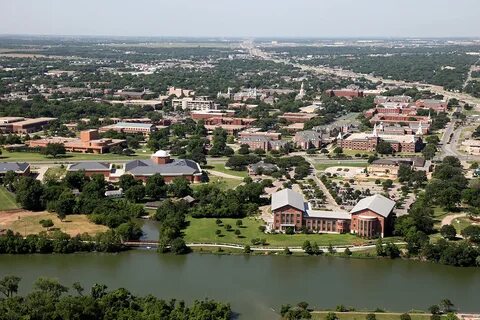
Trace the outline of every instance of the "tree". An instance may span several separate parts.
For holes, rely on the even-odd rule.
[[[83,293],[84,289],[79,282],[74,282],[72,285],[72,286],[79,296],[83,296]]]
[[[221,230],[219,229],[217,229],[215,233],[218,238],[221,234]]]
[[[437,151],[437,149],[436,145],[429,143],[424,147],[424,148],[422,151],[422,155],[426,158],[424,159],[430,160],[434,158]]]
[[[344,255],[349,256],[353,255],[352,254],[351,250],[347,247],[346,249],[345,247],[344,254]]]
[[[449,240],[451,240],[455,239],[456,235],[456,231],[455,227],[450,224],[448,225],[443,225],[440,230],[440,234],[445,238]]]
[[[14,171],[8,170],[3,177],[3,184],[6,189],[12,192],[14,191],[14,185],[17,179],[17,175]]]
[[[440,313],[440,307],[437,305],[433,305],[428,308],[428,309],[431,314],[435,315]]]
[[[463,236],[470,241],[474,243],[480,243],[480,226],[476,225],[469,225],[461,231],[461,235]]]
[[[145,194],[152,199],[157,200],[162,199],[160,198],[165,197],[167,188],[163,177],[159,174],[155,174],[152,176],[148,177],[146,182],[145,189]]]
[[[53,227],[54,225],[53,221],[50,219],[43,219],[38,222],[42,225],[43,228],[48,228],[46,229]]]
[[[390,143],[389,143],[385,141],[381,140],[377,145],[376,147],[376,151],[381,154],[392,154],[394,151]]]
[[[38,291],[50,294],[57,299],[61,296],[62,293],[68,292],[68,288],[59,283],[57,279],[43,278],[41,277],[36,280],[34,284],[34,289]]]
[[[42,154],[55,158],[60,155],[64,155],[66,154],[66,150],[63,144],[61,143],[48,143],[44,149],[42,150]]]
[[[376,315],[373,313],[368,313],[365,318],[367,319],[365,320],[376,320]]]
[[[66,175],[65,176],[64,181],[70,189],[77,189],[81,191],[82,191],[83,187],[86,183],[90,181],[90,178],[85,175],[85,171],[83,170],[79,170],[81,171],[67,171]]]
[[[244,253],[247,254],[251,253],[251,251],[252,251],[250,246],[249,245],[245,245],[244,248]]]
[[[448,313],[453,311],[454,304],[448,299],[446,298],[441,300],[440,305],[441,308],[444,313]]]
[[[236,226],[241,227],[243,224],[242,219],[241,221],[240,219],[236,221]]]
[[[172,253],[179,255],[181,254],[185,254],[189,252],[189,248],[186,245],[185,241],[181,238],[175,238],[171,243],[171,249]]]
[[[238,153],[242,155],[245,155],[250,153],[249,146],[248,144],[241,144],[240,149],[239,147]]]
[[[144,199],[145,195],[145,188],[142,184],[138,184],[129,188],[125,193],[125,197],[129,200],[135,203],[139,203],[140,202]]]
[[[119,185],[123,190],[123,192],[127,192],[130,188],[139,184],[139,183],[132,175],[128,174],[123,174],[119,179]]]
[[[55,210],[59,219],[62,221],[66,216],[72,214],[76,203],[75,196],[68,189],[61,194],[59,198],[56,202]]]
[[[193,191],[190,186],[190,184],[187,179],[186,179],[182,177],[178,178],[175,178],[169,186],[169,191],[176,197],[184,197],[190,195],[192,195]]]
[[[34,179],[28,176],[23,176],[25,177],[20,177],[15,185],[16,195],[16,201],[20,204],[22,208],[29,210],[41,210],[45,208],[45,205],[42,199],[44,189],[40,181]]]
[[[411,320],[411,316],[407,313],[404,313],[400,315],[400,320]]]
[[[290,247],[285,247],[284,250],[284,254],[287,255],[291,255],[292,253],[290,249],[288,248]]]
[[[325,320],[337,320],[339,319],[337,315],[333,312],[328,312],[326,316],[325,315]]]
[[[343,148],[341,147],[336,147],[333,151],[333,153],[337,156],[338,156],[343,153]]]
[[[236,229],[235,232],[234,232],[237,237],[239,237],[241,235],[241,231],[238,229]]]
[[[18,292],[19,282],[22,279],[16,276],[10,275],[6,276],[1,279],[0,280],[0,292],[8,298],[12,297],[12,296]]]

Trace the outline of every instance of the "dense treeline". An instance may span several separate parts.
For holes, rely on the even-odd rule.
[[[184,302],[175,300],[165,301],[150,295],[143,297],[137,296],[125,289],[108,290],[107,286],[98,284],[93,285],[87,293],[80,283],[76,282],[71,286],[75,294],[69,294],[70,289],[54,279],[40,278],[35,281],[32,291],[24,296],[17,295],[21,278],[14,276],[7,276],[0,280],[0,291],[4,296],[0,301],[0,320],[21,320],[25,319],[36,320],[57,320],[74,319],[93,320],[97,319],[110,320],[122,319],[127,320],[147,320],[151,319],[190,320],[229,320],[233,315],[229,304],[222,303],[211,300],[196,300],[191,306],[187,306]]]
[[[480,250],[477,245],[480,241],[480,227],[472,226],[463,230],[462,234],[465,240],[454,242],[443,240],[431,241],[429,235],[435,232],[433,205],[441,206],[447,210],[453,210],[464,198],[466,202],[476,203],[476,195],[478,191],[477,184],[469,189],[467,180],[464,176],[460,162],[456,157],[447,156],[434,170],[431,181],[426,185],[425,192],[418,195],[416,201],[411,205],[408,215],[398,217],[395,222],[395,234],[404,237],[407,244],[407,248],[409,256],[418,256],[423,259],[445,264],[457,266],[480,266]],[[450,231],[444,226],[441,231],[443,237],[453,240],[457,236],[454,228]]]
[[[72,237],[65,233],[57,231],[50,235],[43,232],[38,235],[29,235],[25,237],[8,229],[5,235],[0,236],[0,254],[20,254],[39,253],[43,254],[54,253],[60,253],[65,254],[79,252],[118,252],[125,249],[121,242],[121,238],[119,234],[112,230],[98,234],[94,237],[85,234]]]

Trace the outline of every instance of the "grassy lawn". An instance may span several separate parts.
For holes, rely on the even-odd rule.
[[[0,187],[0,210],[2,210],[17,209],[18,207],[15,201],[14,197],[15,196],[3,187]]]
[[[323,171],[328,168],[331,167],[341,166],[344,167],[367,167],[368,163],[366,161],[362,162],[361,161],[357,162],[353,162],[338,160],[337,162],[319,163],[315,163],[315,168],[319,171]]]
[[[95,154],[73,153],[68,153],[64,156],[55,158],[45,156],[39,153],[25,152],[8,152],[5,149],[0,157],[0,161],[24,161],[28,162],[37,161],[59,161],[57,162],[66,161],[91,160],[110,161],[121,160],[125,160],[146,159],[150,157],[150,153],[137,153],[132,156],[128,156],[112,154],[109,153],[105,154]]]
[[[457,233],[459,233],[464,229],[469,226],[472,225],[473,221],[466,217],[460,217],[462,218],[457,218],[453,220],[452,219],[452,224],[455,228],[457,231]]]
[[[364,320],[369,312],[335,312],[339,320]],[[399,320],[401,313],[375,313],[376,320]],[[430,320],[430,314],[422,314],[416,313],[414,314],[410,314],[412,320]],[[325,319],[327,312],[320,311],[318,312],[312,312],[312,319]]]
[[[204,169],[209,170],[209,169],[227,174],[243,178],[249,175],[248,174],[246,171],[238,171],[232,170],[225,168],[225,163],[210,163],[206,166],[204,166]]]
[[[54,222],[54,227],[73,236],[78,234],[87,233],[93,235],[108,230],[107,226],[97,225],[91,222],[86,215],[70,215],[65,218],[64,221],[60,221],[55,214],[44,212],[29,212],[27,213],[20,213],[15,216],[19,216],[1,227],[4,228],[9,229],[22,234],[37,234],[40,232],[46,230],[38,223],[43,219],[50,219]]]
[[[49,167],[45,173],[43,179],[45,180],[43,181],[50,180],[55,180],[57,181],[64,177],[64,176],[66,173],[66,168],[65,166],[63,167]]]
[[[189,225],[185,231],[185,242],[223,243],[250,244],[253,238],[261,238],[266,239],[269,245],[273,247],[283,247],[287,246],[294,247],[300,247],[305,240],[316,242],[320,246],[327,246],[331,243],[333,245],[362,244],[366,241],[351,234],[345,234],[341,235],[337,234],[297,234],[293,235],[277,234],[274,235],[261,232],[258,228],[263,223],[253,218],[245,218],[241,219],[244,224],[240,229],[236,225],[237,219],[221,219],[224,225],[229,224],[233,227],[232,231],[226,231],[224,226],[217,226],[215,222],[216,218],[188,218]],[[234,229],[238,229],[242,232],[239,238],[234,233]],[[218,229],[222,231],[222,236],[216,236],[215,231]]]
[[[442,219],[451,213],[445,211],[443,208],[439,207],[434,207],[434,214],[433,216],[435,225],[438,226],[440,226]]]

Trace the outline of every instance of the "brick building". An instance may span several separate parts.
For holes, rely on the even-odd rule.
[[[362,237],[370,238],[381,237],[391,234],[392,230],[393,212],[395,202],[381,195],[376,195],[365,198],[359,201],[355,207],[349,212],[343,211],[323,211],[310,209],[310,205],[304,202],[302,195],[289,189],[285,189],[272,194],[271,208],[273,216],[273,221],[271,228],[278,231],[283,232],[292,227],[294,231],[299,231],[305,228],[310,231],[321,233],[349,233],[356,234]]]
[[[326,90],[324,93],[330,97],[343,97],[349,99],[355,98],[359,98],[364,96],[364,92],[362,90],[352,89],[343,89],[335,90],[331,89],[333,90]]]
[[[301,149],[306,150],[313,148],[317,149],[321,148],[322,144],[322,133],[321,133],[314,131],[306,130],[308,131],[301,131],[296,133],[292,140],[294,142],[295,146]]]
[[[123,122],[119,122],[115,124],[102,127],[98,130],[101,132],[107,132],[111,130],[117,132],[135,134],[142,134],[145,136],[149,136],[153,132],[157,130],[156,126],[150,123],[137,123]]]
[[[118,139],[100,139],[97,130],[90,130],[80,131],[80,139],[76,138],[68,138],[56,137],[34,140],[30,140],[26,143],[31,147],[41,147],[43,148],[52,143],[59,143],[64,145],[66,151],[71,152],[75,152],[92,153],[101,154],[109,152],[110,148],[116,146],[120,146],[126,143],[126,140]]]
[[[12,117],[0,117],[0,133],[10,133],[25,134],[30,133],[37,132],[41,130],[51,122],[57,119],[55,118],[44,117],[36,118]]]

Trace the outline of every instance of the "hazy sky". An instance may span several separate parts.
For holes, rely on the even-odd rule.
[[[0,34],[99,35],[130,36],[219,36],[278,37],[451,37],[457,36],[480,37],[480,0],[234,0],[137,0],[133,1],[119,0],[0,0]]]

